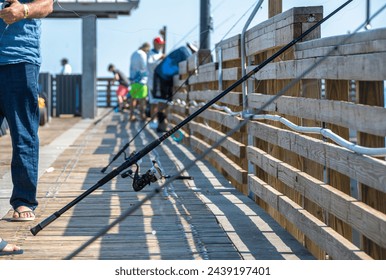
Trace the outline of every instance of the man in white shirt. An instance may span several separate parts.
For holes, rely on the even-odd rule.
[[[66,74],[64,75],[71,74],[72,74],[72,68],[70,64],[69,63],[67,58],[63,58],[61,61],[62,68],[61,73],[62,74]]]
[[[138,102],[141,117],[141,121],[146,119],[145,109],[146,103],[146,98],[148,94],[147,84],[148,80],[147,65],[147,54],[150,49],[150,43],[144,43],[139,49],[132,54],[130,62],[130,77],[131,87],[130,91],[131,101],[130,107],[131,111],[130,118],[131,122],[137,120],[134,116],[134,110]]]

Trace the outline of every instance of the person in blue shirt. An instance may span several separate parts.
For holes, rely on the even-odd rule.
[[[198,51],[197,47],[191,43],[187,43],[186,46],[182,46],[168,54],[162,61],[154,70],[154,77],[153,96],[158,99],[163,100],[164,105],[161,107],[161,105],[157,114],[158,122],[157,132],[167,132],[167,122],[165,113],[167,107],[166,103],[171,100],[173,93],[173,76],[179,73],[179,63],[185,60],[194,53]]]
[[[35,217],[34,211],[38,204],[36,196],[37,190],[39,147],[38,131],[39,123],[38,92],[38,76],[41,63],[40,50],[40,18],[44,18],[53,11],[53,0],[10,0],[6,3],[1,0],[3,8],[0,12],[0,127],[5,118],[8,124],[12,141],[13,150],[11,168],[13,191],[10,199],[10,203],[14,210],[12,221],[32,221]],[[9,244],[0,238],[0,255],[17,253],[21,252],[19,247],[13,244]]]
[[[138,105],[142,121],[146,119],[145,108],[146,110],[146,98],[148,94],[147,84],[148,80],[147,65],[147,54],[151,47],[149,43],[146,42],[141,45],[141,47],[131,55],[130,64],[130,77],[129,77],[131,84],[130,94],[131,98],[130,109],[131,110],[130,119],[131,121],[135,121],[136,119],[134,115],[134,110]]]

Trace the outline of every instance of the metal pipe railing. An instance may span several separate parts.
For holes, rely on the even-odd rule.
[[[245,34],[247,30],[247,29],[255,16],[257,12],[260,8],[264,0],[260,0],[255,7],[247,21],[243,28],[241,35],[240,43],[241,45],[241,64],[242,76],[246,76],[246,59],[245,38]],[[248,103],[247,94],[248,96],[247,88],[247,84],[245,81],[242,85],[243,101],[243,111],[247,111],[248,109]]]
[[[246,114],[241,111],[237,112],[233,112],[229,107],[225,106],[220,106],[214,103],[211,107],[225,112],[229,115],[235,117],[240,117],[246,119],[248,118],[252,120],[264,120],[277,121],[283,124],[294,131],[302,133],[313,134],[319,134],[331,140],[337,144],[345,148],[358,154],[372,156],[386,156],[386,148],[371,148],[357,145],[341,137],[329,129],[318,127],[306,127],[297,125],[287,119],[283,117],[278,115],[262,114],[255,115],[251,114]],[[190,101],[191,107],[199,107],[207,104],[203,102],[199,103],[194,101]],[[173,102],[181,105],[186,106],[185,102],[178,100],[173,101]]]

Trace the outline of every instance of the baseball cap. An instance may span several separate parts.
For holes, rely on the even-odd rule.
[[[198,48],[196,44],[191,42],[187,42],[186,45],[190,48],[193,53],[197,52],[198,50]]]
[[[154,43],[157,43],[162,45],[166,43],[165,42],[163,38],[161,37],[157,37],[154,39]]]

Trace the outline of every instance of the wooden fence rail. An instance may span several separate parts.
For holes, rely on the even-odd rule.
[[[376,157],[356,153],[329,140],[318,134],[307,134],[294,131],[281,123],[269,120],[250,122],[207,156],[208,160],[231,181],[234,186],[252,198],[319,259],[386,259],[386,162],[384,156]],[[336,49],[327,59],[261,113],[282,116],[299,126],[325,128],[356,145],[385,148],[386,126],[386,112],[384,96],[384,81],[386,77],[386,29],[381,29],[320,39],[320,29],[313,32],[310,36],[257,73],[247,82],[248,110],[253,112],[267,102],[270,98],[330,51]],[[188,85],[184,85],[174,97],[176,101],[169,109],[169,121],[176,124],[196,110],[199,103],[210,100],[241,77],[241,36],[237,35],[216,44],[216,62],[202,61],[209,53],[201,51],[180,64],[180,72],[175,78],[175,85],[181,86],[188,77]],[[302,7],[283,12],[249,29],[246,33],[247,72],[263,61],[323,17],[323,7]],[[239,117],[215,108],[210,108],[183,128],[185,144],[189,145],[199,152],[204,151],[243,120]],[[241,85],[218,102],[219,106],[225,106],[234,112],[243,110],[243,97]],[[356,96],[349,95],[354,88]]]

